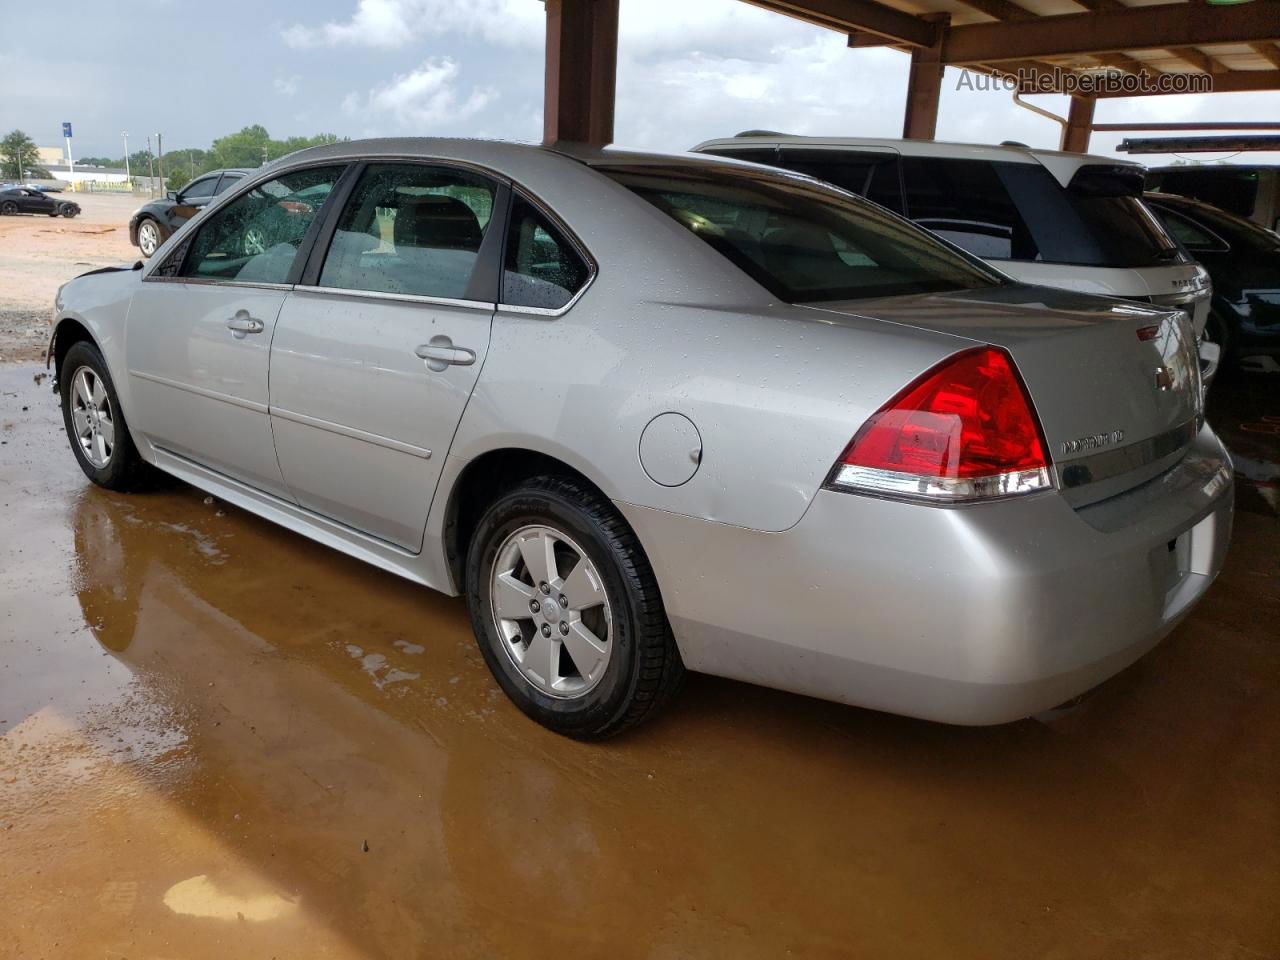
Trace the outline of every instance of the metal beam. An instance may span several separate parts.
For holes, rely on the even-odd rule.
[[[1214,74],[1226,71],[1226,67],[1204,52],[1194,47],[1172,47],[1167,50],[1171,55],[1196,68],[1206,73]]]
[[[938,29],[927,20],[871,0],[744,0],[748,3],[818,25],[844,32],[865,31],[879,35],[894,43],[903,43],[915,47],[929,47],[938,39]]]
[[[1109,123],[1096,123],[1091,126],[1094,131],[1143,131],[1156,132],[1161,131],[1170,132],[1220,130],[1248,131],[1257,130],[1280,130],[1280,121],[1272,122],[1231,122],[1196,121],[1190,122]]]
[[[613,141],[614,132],[618,14],[618,0],[546,0],[547,26],[545,56],[544,141],[549,144],[562,141],[580,142],[602,147]]]
[[[938,40],[930,47],[912,49],[904,118],[903,138],[908,139],[932,140],[935,136],[944,66],[941,60],[942,41],[950,18],[948,13],[926,15],[932,24],[938,27]]]
[[[1265,43],[1254,43],[1250,45],[1253,51],[1265,59],[1274,67],[1280,68],[1280,49],[1273,44]]]
[[[1059,149],[1070,152],[1084,153],[1088,151],[1096,102],[1092,97],[1071,96],[1067,125],[1063,129]]]
[[[1030,20],[956,26],[949,29],[943,51],[944,62],[951,64],[1073,56],[1220,43],[1273,42],[1280,39],[1280,0],[1256,0],[1238,6],[1205,6],[1183,2],[1097,12],[1035,18]]]

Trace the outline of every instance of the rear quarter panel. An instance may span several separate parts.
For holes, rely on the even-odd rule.
[[[863,421],[903,385],[939,359],[971,344],[963,338],[902,328],[863,317],[833,322],[814,311],[798,307],[676,303],[636,298],[602,276],[570,312],[555,319],[500,312],[495,317],[489,356],[450,453],[468,460],[496,447],[528,448],[559,458],[587,475],[612,499],[764,531],[784,530],[799,521],[835,461]],[[694,422],[701,439],[701,456],[694,477],[678,487],[662,486],[650,479],[639,458],[640,436],[653,418],[668,411],[682,414]]]

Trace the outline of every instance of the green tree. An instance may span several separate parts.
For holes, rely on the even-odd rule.
[[[47,172],[40,167],[38,150],[35,143],[24,131],[14,129],[0,141],[0,175],[11,179],[37,177],[47,177]]]

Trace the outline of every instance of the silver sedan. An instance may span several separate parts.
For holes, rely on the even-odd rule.
[[[721,159],[417,139],[341,143],[303,151],[261,169],[177,231],[145,265],[86,273],[58,291],[51,353],[72,450],[90,480],[114,490],[142,489],[157,468],[290,529],[446,594],[466,594],[479,647],[502,689],[533,719],[575,738],[606,737],[655,713],[689,668],[883,710],[967,725],[1009,721],[1064,702],[1136,660],[1185,616],[1221,568],[1232,523],[1232,478],[1224,448],[1203,421],[1193,335],[1185,313],[1022,285],[880,208],[805,177]]]

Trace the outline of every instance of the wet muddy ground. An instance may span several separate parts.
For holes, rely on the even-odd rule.
[[[530,723],[497,692],[473,643],[463,606],[332,552],[177,484],[147,495],[117,496],[89,486],[68,452],[54,398],[33,364],[0,367],[0,958],[12,958],[803,957],[1266,959],[1280,955],[1280,540],[1274,471],[1280,453],[1280,391],[1264,378],[1242,378],[1215,414],[1249,456],[1228,568],[1190,619],[1148,657],[1076,706],[1005,727],[960,730],[695,676],[661,719],[604,745],[570,743]]]

